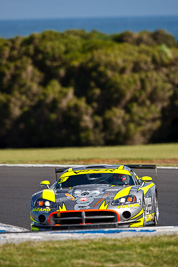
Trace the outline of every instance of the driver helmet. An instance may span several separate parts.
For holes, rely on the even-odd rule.
[[[124,175],[122,175],[121,178],[123,182],[126,182],[126,176]]]
[[[117,173],[113,174],[113,179],[119,179],[123,181],[124,183],[126,180],[126,176],[122,174],[115,174]]]
[[[118,174],[118,178],[122,180],[122,182],[126,182],[126,176],[123,174]]]

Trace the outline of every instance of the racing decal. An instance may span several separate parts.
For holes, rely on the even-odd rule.
[[[50,201],[55,202],[55,194],[53,190],[51,189],[44,189],[42,193],[42,198]]]
[[[31,221],[38,223],[32,216],[30,213],[30,217]]]
[[[100,209],[103,210],[107,209],[107,208],[109,204],[108,202],[106,205],[104,200],[103,202],[99,208],[100,211]]]
[[[119,209],[120,208],[132,208],[139,207],[139,204],[130,204],[128,205],[124,205],[116,207]]]
[[[156,213],[151,213],[153,214],[148,214],[146,220],[147,222],[152,221],[154,220],[155,214]]]
[[[62,207],[59,206],[59,211],[67,211],[65,204],[63,203]]]
[[[48,212],[52,210],[49,208],[33,208],[32,211],[41,212],[39,211],[44,212]]]
[[[74,193],[75,197],[76,205],[75,203],[74,209],[77,210],[90,209],[90,205],[94,200],[95,198],[99,196],[100,192],[97,190],[90,191],[84,190],[76,190]]]
[[[127,187],[123,189],[122,189],[115,195],[114,200],[120,198],[124,196],[129,195],[130,191],[132,187],[133,186],[128,186],[130,187]]]
[[[141,210],[138,214],[131,218],[130,217],[131,220],[136,218],[143,214],[143,209],[141,209]]]
[[[144,195],[147,193],[150,188],[154,186],[154,183],[152,183],[148,185],[147,184],[144,186],[138,189],[138,191],[141,190],[144,192]]]
[[[103,198],[102,198],[97,202],[95,203],[94,207],[95,207],[103,200],[105,199]]]
[[[71,194],[67,193],[64,195],[68,197],[67,198],[73,201],[75,200],[75,196],[74,198]]]
[[[31,224],[31,231],[40,231],[40,229],[39,228],[34,226]]]
[[[130,227],[142,227],[143,225],[143,218],[140,218],[138,221],[130,224]]]

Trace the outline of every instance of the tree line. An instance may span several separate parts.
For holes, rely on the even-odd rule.
[[[49,147],[103,145],[138,144],[160,142],[178,142],[178,44],[174,37],[163,30],[152,32],[143,31],[139,33],[127,32],[119,34],[109,35],[94,31],[88,33],[83,30],[71,30],[63,33],[52,31],[46,31],[39,34],[35,33],[25,37],[18,36],[10,39],[0,39],[0,148],[21,147]]]

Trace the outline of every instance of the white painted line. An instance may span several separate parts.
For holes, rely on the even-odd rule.
[[[66,165],[52,164],[0,164],[0,167],[55,167],[62,168],[71,167],[75,168],[85,166],[87,165],[74,165],[70,164]],[[172,166],[157,166],[157,169],[178,169],[178,167]],[[92,164],[95,165],[97,164]]]
[[[28,230],[24,228],[11,225],[5,224],[0,223],[0,233],[5,233],[9,232],[7,233],[12,232],[27,232]]]
[[[53,167],[60,168],[71,167],[75,168],[76,167],[81,167],[85,165],[66,165],[50,164],[0,164],[0,167]]]
[[[157,169],[178,169],[178,167],[172,166],[167,167],[169,166],[166,167],[162,166],[158,166]]]

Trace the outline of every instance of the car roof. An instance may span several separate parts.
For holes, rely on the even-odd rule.
[[[88,165],[88,166],[73,168],[69,168],[63,172],[63,173],[60,178],[67,177],[74,175],[86,174],[95,173],[112,173],[125,174],[130,175],[130,173],[131,169],[129,167],[122,165]]]

